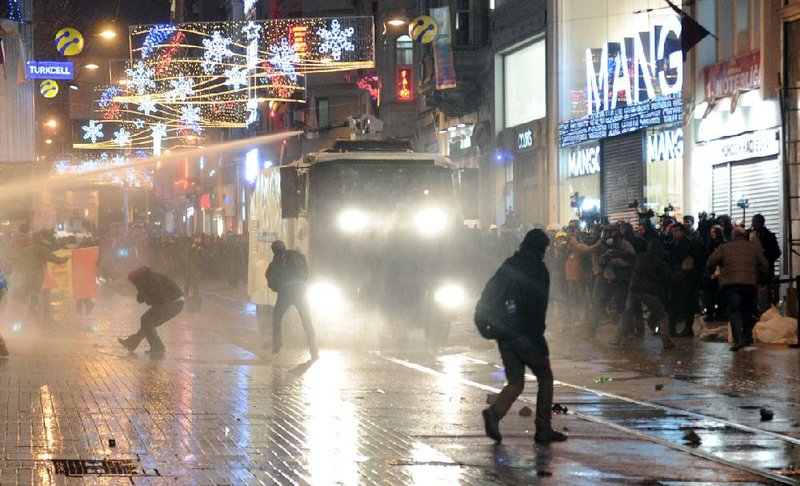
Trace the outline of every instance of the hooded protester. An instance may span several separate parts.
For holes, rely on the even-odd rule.
[[[308,302],[306,295],[306,285],[309,274],[306,258],[301,252],[294,250],[287,250],[284,242],[280,240],[272,241],[271,247],[274,257],[265,274],[269,288],[278,294],[272,317],[273,334],[272,353],[279,353],[282,347],[282,335],[281,322],[284,315],[290,306],[294,305],[300,316],[312,360],[318,359],[319,353],[316,343],[314,329],[312,324]]]
[[[141,317],[139,330],[125,339],[119,338],[118,342],[130,352],[134,352],[143,339],[147,339],[150,348],[147,352],[153,358],[162,357],[166,349],[157,332],[157,327],[168,321],[180,313],[183,308],[185,299],[180,287],[168,276],[154,272],[148,266],[143,266],[129,273],[128,280],[137,288],[137,302],[151,306]]]
[[[754,244],[750,242],[745,229],[737,226],[732,232],[733,240],[719,246],[708,259],[706,266],[709,273],[719,266],[719,282],[721,290],[725,294],[727,301],[728,316],[732,331],[734,343],[730,350],[734,352],[753,343],[752,332],[755,323],[756,285],[760,275],[769,275],[769,264],[765,257]]]
[[[536,432],[534,438],[537,443],[547,443],[566,440],[567,436],[553,429],[551,424],[553,393],[553,374],[550,366],[548,346],[544,336],[550,281],[549,274],[543,260],[549,239],[541,229],[534,229],[527,233],[517,252],[505,261],[486,285],[481,299],[490,302],[504,302],[505,312],[501,318],[495,315],[487,316],[488,319],[502,321],[497,323],[503,328],[503,335],[497,340],[508,383],[499,394],[494,404],[482,412],[487,436],[499,443],[502,439],[499,429],[499,422],[507,413],[524,388],[525,365],[529,367],[536,377],[538,385],[535,420]],[[479,306],[475,313],[482,315],[485,311]]]

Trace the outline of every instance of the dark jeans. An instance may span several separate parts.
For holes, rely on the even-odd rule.
[[[755,320],[754,316],[756,303],[756,287],[749,285],[733,285],[723,288],[723,290],[727,297],[728,315],[733,335],[734,344],[743,344],[752,343],[752,331],[755,324]]]
[[[524,373],[526,364],[537,378],[538,388],[536,403],[535,425],[537,429],[545,430],[551,428],[552,405],[554,390],[552,371],[550,365],[549,356],[536,352],[529,352],[523,358],[519,352],[499,342],[499,349],[508,383],[499,394],[491,408],[494,414],[500,419],[506,415],[513,403],[524,390]]]
[[[184,303],[183,299],[164,304],[154,305],[141,316],[140,323],[140,329],[134,334],[128,337],[125,341],[127,346],[132,349],[136,349],[143,339],[147,339],[151,351],[164,351],[164,345],[157,333],[156,328],[176,316],[183,309]]]
[[[601,320],[606,314],[606,308],[610,302],[614,302],[617,313],[621,314],[623,312],[627,294],[628,282],[620,279],[607,280],[601,275],[595,278],[592,294],[592,309],[590,319],[590,329],[593,334],[598,327]]]
[[[316,350],[315,332],[312,323],[306,293],[306,289],[305,285],[294,285],[281,290],[278,294],[277,300],[273,312],[272,324],[273,332],[273,345],[282,343],[282,335],[281,322],[284,315],[290,306],[294,305],[299,314],[306,337],[306,341],[309,348],[312,352]]]
[[[666,330],[664,324],[667,318],[667,314],[660,296],[653,294],[645,294],[629,292],[626,302],[625,310],[620,319],[618,331],[618,338],[631,334],[635,331],[639,333],[643,332],[644,325],[642,317],[643,305],[647,307],[650,316],[649,319],[653,327],[658,326],[659,330],[659,334],[666,334]]]
[[[697,294],[696,283],[690,276],[683,279],[671,288],[669,303],[669,327],[671,335],[677,333],[677,324],[683,321],[684,327],[681,333],[691,333],[694,320],[695,311],[697,306]]]

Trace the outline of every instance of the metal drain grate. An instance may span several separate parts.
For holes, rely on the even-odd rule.
[[[102,475],[131,476],[137,474],[137,462],[130,460],[116,460],[111,459],[107,460],[51,460],[54,464],[56,474],[60,474],[68,477],[81,477],[87,475]]]

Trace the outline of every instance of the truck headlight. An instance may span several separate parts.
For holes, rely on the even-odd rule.
[[[311,285],[308,290],[308,294],[309,302],[312,307],[328,310],[341,310],[344,306],[344,300],[340,290],[332,284],[328,282],[318,282]]]
[[[438,288],[434,294],[434,300],[443,307],[450,309],[454,309],[463,305],[466,300],[466,293],[463,287],[453,284],[447,284]]]
[[[363,231],[368,225],[369,220],[366,214],[362,211],[355,209],[348,209],[341,212],[338,217],[338,224],[341,230],[348,233],[357,233]]]
[[[424,209],[417,213],[414,221],[418,231],[425,235],[433,235],[441,232],[446,227],[448,220],[446,213],[440,209],[434,208],[427,208],[429,209]]]

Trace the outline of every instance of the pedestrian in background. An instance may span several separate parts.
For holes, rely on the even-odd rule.
[[[151,306],[141,317],[139,330],[125,339],[119,338],[118,342],[130,352],[134,352],[143,339],[147,339],[150,348],[148,352],[152,358],[162,357],[165,352],[165,347],[157,332],[157,327],[168,321],[180,313],[184,305],[184,296],[180,288],[171,278],[166,275],[154,272],[148,266],[143,266],[129,273],[128,280],[137,288],[137,302]]]
[[[46,266],[48,262],[60,265],[68,261],[70,257],[59,257],[52,252],[52,234],[46,230],[42,230],[35,233],[30,243],[20,250],[11,279],[14,283],[11,293],[13,299],[27,306],[29,314],[44,324],[49,323],[49,294],[42,291],[46,270]]]
[[[768,263],[770,271],[759,282],[757,286],[758,301],[758,308],[757,310],[759,315],[768,309],[771,302],[777,302],[777,297],[770,295],[772,282],[774,278],[775,265],[781,254],[781,251],[775,234],[765,226],[765,219],[763,215],[759,214],[755,214],[751,220],[751,229],[749,233],[749,239],[759,246]]]
[[[294,305],[299,314],[306,337],[312,360],[318,359],[319,353],[316,343],[306,292],[306,288],[309,272],[305,256],[297,250],[287,250],[284,242],[280,240],[272,241],[271,247],[274,257],[265,274],[269,288],[277,293],[277,298],[273,312],[272,324],[273,328],[273,334],[272,353],[279,353],[282,347],[282,335],[281,322],[284,315],[290,306]]]
[[[548,271],[543,260],[550,239],[541,229],[535,229],[528,232],[514,255],[506,260],[486,285],[481,300],[504,303],[505,309],[501,324],[505,334],[497,340],[508,383],[498,395],[494,403],[482,412],[487,436],[498,442],[502,440],[498,424],[524,389],[525,366],[529,367],[536,377],[538,386],[535,421],[536,431],[534,438],[537,443],[547,443],[566,440],[567,436],[554,430],[551,425],[553,393],[553,376],[549,359],[549,350],[544,335],[550,280]],[[479,307],[475,313],[482,312]]]
[[[0,270],[0,303],[8,291],[8,283],[1,267]],[[4,357],[10,355],[2,335],[0,335],[0,357]]]
[[[732,231],[732,240],[719,246],[709,258],[706,265],[707,271],[712,272],[719,265],[719,285],[727,300],[728,316],[733,336],[733,344],[730,349],[734,352],[753,343],[752,332],[755,323],[756,285],[760,275],[768,274],[769,269],[767,260],[755,245],[748,240],[747,234],[744,228],[737,226]]]

